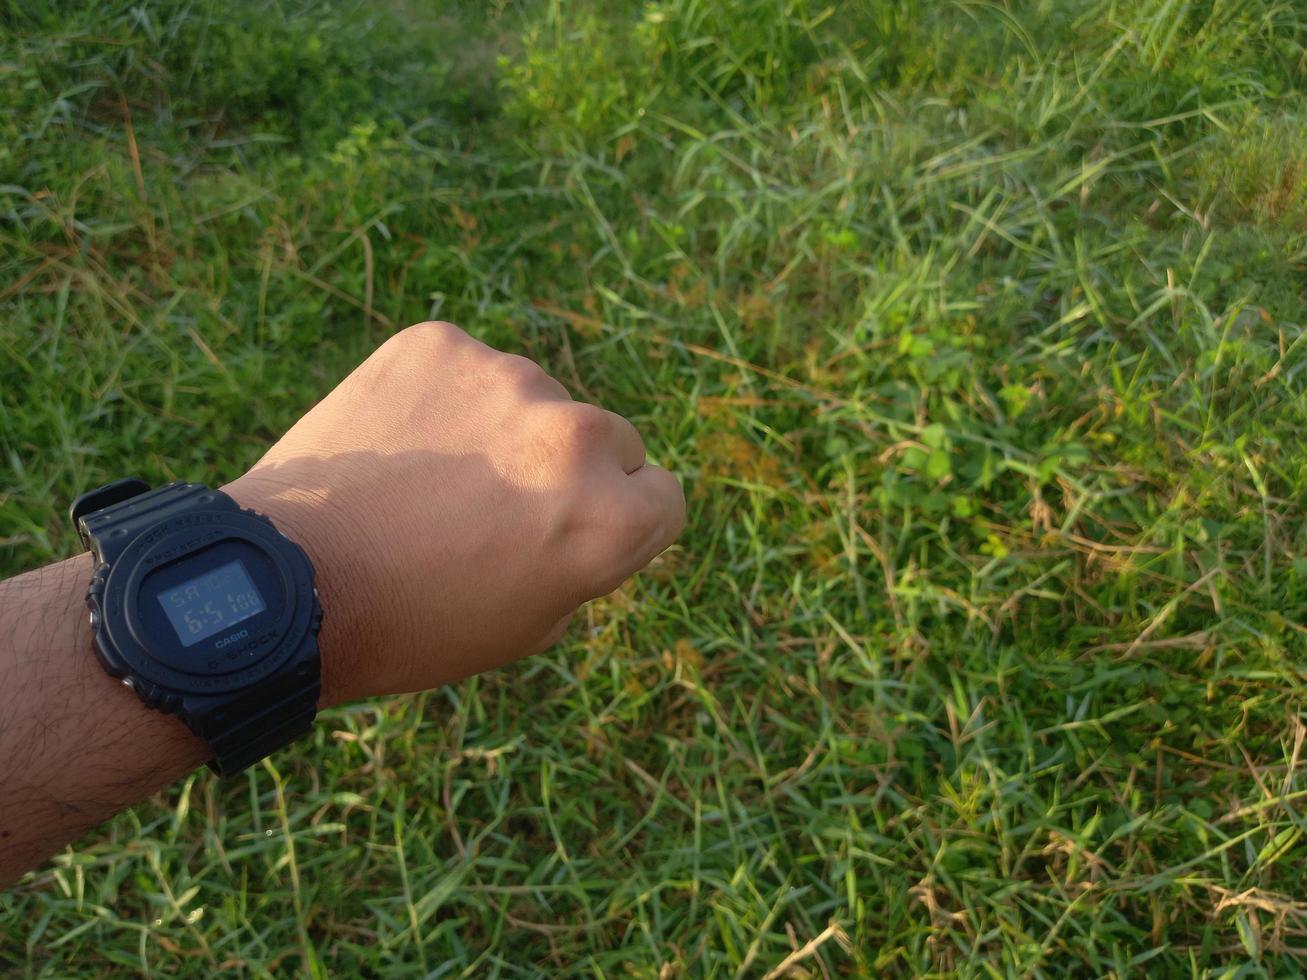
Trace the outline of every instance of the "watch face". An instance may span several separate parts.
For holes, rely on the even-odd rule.
[[[190,647],[255,615],[266,610],[266,604],[251,578],[245,563],[239,559],[234,559],[224,565],[199,575],[171,589],[159,593],[157,597],[184,647]]]
[[[227,538],[162,565],[143,578],[136,602],[136,615],[150,651],[162,663],[191,674],[221,674],[244,668],[266,647],[270,631],[276,630],[286,603],[282,580],[272,556],[254,541]]]
[[[110,671],[178,696],[227,693],[260,682],[300,652],[317,632],[320,616],[310,563],[303,550],[279,533],[267,519],[239,510],[200,510],[174,515],[141,532],[112,562],[94,603],[100,614],[96,641]]]

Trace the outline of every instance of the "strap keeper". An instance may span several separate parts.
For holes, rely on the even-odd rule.
[[[119,480],[82,494],[73,501],[69,511],[69,519],[78,533],[83,546],[89,549],[91,545],[89,534],[81,522],[81,518],[150,491],[150,485],[142,479],[132,477]]]

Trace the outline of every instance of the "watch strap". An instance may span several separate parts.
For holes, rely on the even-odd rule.
[[[315,719],[320,689],[320,661],[315,639],[311,635],[287,675],[260,687],[256,692],[223,698],[184,699],[180,716],[194,732],[205,740],[215,754],[209,767],[221,777],[234,775],[309,732]]]
[[[227,495],[201,484],[173,482],[151,490],[144,481],[130,479],[111,484],[79,497],[70,510],[70,515],[84,544],[93,551],[98,561],[112,564],[137,537],[159,522],[193,509],[218,510],[239,510],[238,504]],[[109,504],[95,508],[101,500],[114,500]]]
[[[301,650],[282,672],[259,685],[257,689],[223,696],[183,697],[178,715],[196,735],[204,739],[215,754],[208,766],[223,777],[235,774],[312,730],[321,688],[320,660],[315,633],[320,616],[315,614],[315,630],[306,636]],[[136,538],[161,522],[191,510],[241,510],[229,495],[199,483],[175,482],[151,490],[146,482],[134,478],[121,480],[81,495],[70,508],[70,516],[84,544],[93,551],[98,563],[111,565]]]

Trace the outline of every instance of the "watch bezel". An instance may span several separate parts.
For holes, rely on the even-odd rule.
[[[121,663],[125,677],[135,683],[144,682],[180,696],[222,694],[250,687],[276,673],[297,655],[311,630],[315,600],[312,569],[303,551],[263,518],[240,510],[195,510],[164,519],[137,536],[111,564],[100,601],[98,632]],[[228,672],[188,672],[160,659],[161,651],[182,651],[180,637],[159,636],[146,630],[141,615],[142,587],[152,573],[233,538],[261,550],[271,561],[280,579],[283,607],[275,620],[241,645],[238,652],[249,662]]]

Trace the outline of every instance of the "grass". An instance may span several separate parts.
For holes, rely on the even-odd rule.
[[[1291,0],[897,0],[829,5],[795,0],[359,4],[36,2],[0,6],[0,572],[11,573],[74,551],[62,510],[80,489],[117,476],[229,480],[383,337],[408,322],[439,316],[546,363],[576,394],[630,415],[687,486],[691,525],[679,546],[619,593],[591,605],[555,652],[454,688],[330,711],[310,742],[227,786],[202,773],[118,819],[0,897],[0,961],[18,974],[447,976],[1286,975],[1307,970],[1307,843],[1303,818],[1307,607],[1307,98],[1307,15]]]

